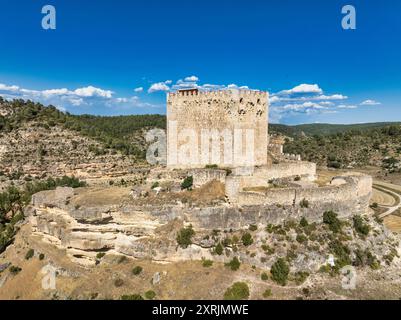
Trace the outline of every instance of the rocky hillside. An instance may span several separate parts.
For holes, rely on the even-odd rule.
[[[98,117],[86,115],[76,116],[61,112],[52,106],[45,107],[40,104],[29,101],[16,100],[11,103],[0,98],[0,187],[5,187],[11,181],[18,184],[37,179],[44,179],[48,177],[75,176],[81,178],[97,178],[118,177],[132,173],[140,166],[145,164],[144,159],[145,147],[144,134],[149,128],[163,127],[165,119],[161,116]]]

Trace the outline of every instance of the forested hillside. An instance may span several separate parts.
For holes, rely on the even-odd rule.
[[[336,168],[342,168],[369,165],[381,166],[388,171],[398,171],[400,166],[401,138],[401,123],[392,123],[374,123],[347,125],[317,124],[309,124],[290,126],[279,124],[269,124],[269,132],[281,134],[290,138],[285,146],[285,153],[301,154],[303,159]],[[60,126],[96,140],[102,144],[101,148],[96,147],[95,154],[102,154],[111,150],[116,150],[125,155],[131,155],[143,159],[145,155],[145,147],[144,136],[145,130],[152,128],[166,128],[166,117],[162,115],[138,115],[105,117],[89,115],[72,115],[68,113],[63,113],[53,106],[46,107],[40,104],[29,101],[17,100],[10,102],[0,99],[0,134],[10,132],[27,123],[37,126],[48,128]]]

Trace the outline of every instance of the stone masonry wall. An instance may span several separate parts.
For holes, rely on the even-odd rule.
[[[232,90],[205,92],[200,92],[196,90],[187,90],[169,94],[167,100],[167,166],[171,168],[202,168],[208,164],[214,164],[224,167],[234,167],[244,165],[237,157],[232,160],[224,154],[224,143],[233,145],[235,139],[234,130],[242,129],[242,155],[246,150],[246,135],[248,130],[254,131],[254,165],[267,165],[268,130],[267,126],[268,102],[268,96],[267,92],[244,90]],[[210,143],[215,139],[220,147],[216,158],[198,156],[194,162],[188,163],[189,153],[193,152],[197,155],[201,155],[203,151],[201,148],[203,134]],[[188,130],[193,130],[196,134],[196,140],[186,139],[179,135]],[[231,133],[232,141],[223,138],[224,129]],[[177,153],[187,146],[188,154],[176,157]]]

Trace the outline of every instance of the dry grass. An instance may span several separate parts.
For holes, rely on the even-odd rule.
[[[387,228],[394,232],[401,232],[401,217],[396,215],[390,215],[384,218],[384,223]]]
[[[83,188],[79,190],[78,195],[71,199],[71,203],[74,205],[85,206],[91,206],[112,205],[121,204],[125,200],[129,200],[129,194],[131,190],[129,187],[110,187],[104,188]]]

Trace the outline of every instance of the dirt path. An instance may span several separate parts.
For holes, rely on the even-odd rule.
[[[374,187],[374,189],[382,193],[386,194],[394,199],[394,201],[393,205],[386,205],[382,204],[381,207],[388,209],[378,217],[383,218],[384,218],[392,214],[401,208],[401,187],[394,185],[386,183],[375,183],[373,187]],[[387,199],[386,203],[389,203]]]

